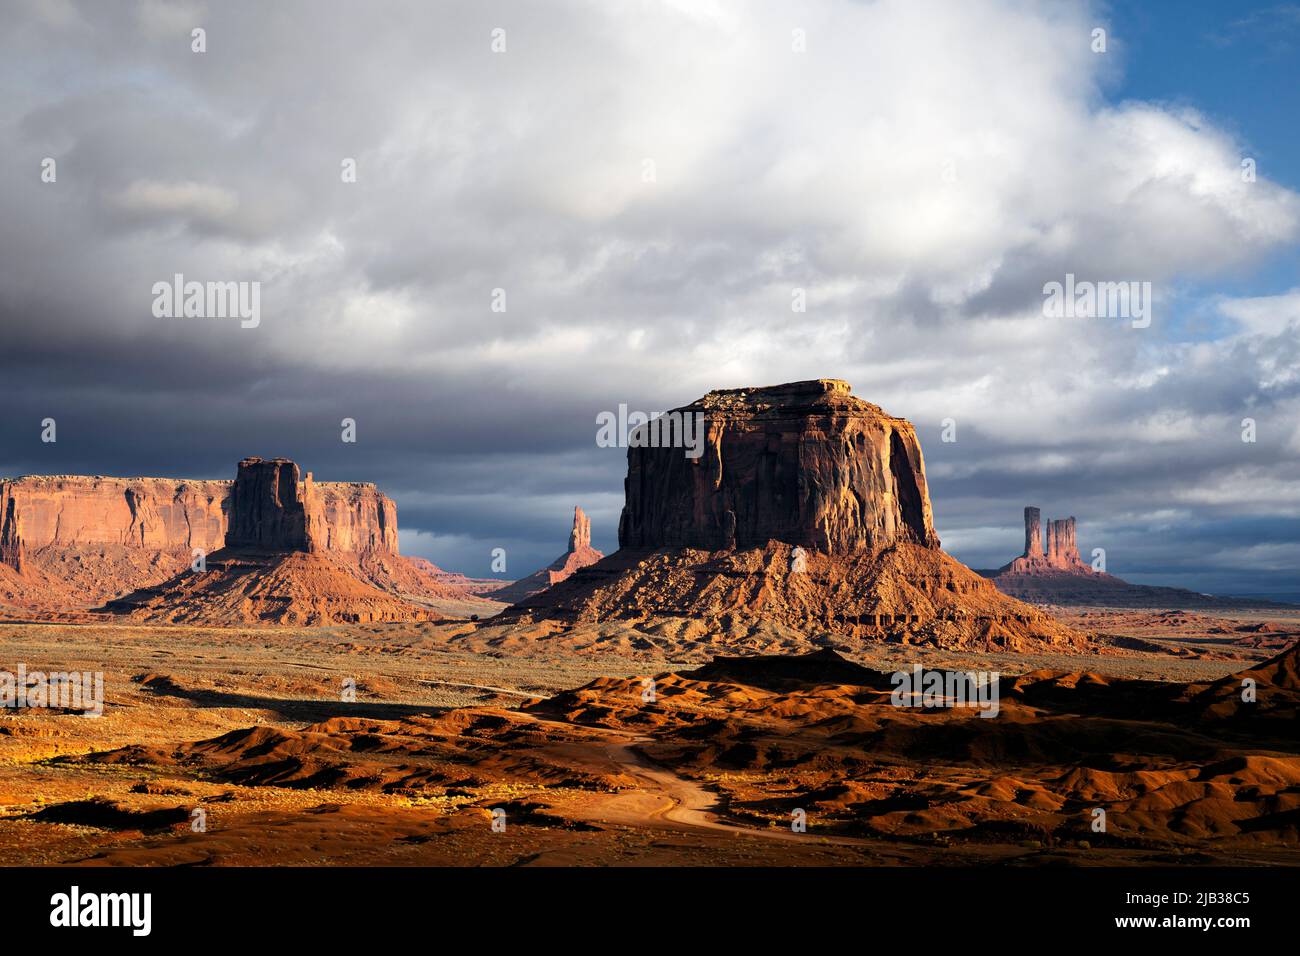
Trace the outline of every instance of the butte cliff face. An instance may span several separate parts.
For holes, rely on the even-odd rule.
[[[118,546],[162,550],[220,547],[224,537],[226,500],[232,483],[225,481],[199,481],[147,478],[117,478],[94,476],[32,476],[0,481],[0,546],[5,547],[5,564],[45,548],[89,546]]]
[[[356,483],[315,483],[310,472],[303,478],[296,463],[284,458],[271,459],[249,458],[241,461],[230,494],[230,523],[224,540],[228,547],[307,552],[398,553],[398,543],[395,504],[372,485]]]
[[[71,607],[91,605],[113,595],[168,577],[187,564],[194,549],[211,550],[222,546],[230,482],[88,476],[33,476],[0,481],[0,563],[20,573],[11,580],[15,605],[31,607]]]
[[[64,619],[107,611],[147,622],[318,624],[437,618],[442,615],[491,614],[499,607],[444,581],[399,554],[395,504],[370,483],[319,483],[287,459],[248,458],[240,461],[234,481],[195,481],[151,478],[29,477],[0,482],[0,605],[14,612]]]
[[[303,477],[296,463],[286,459],[242,459],[229,494],[225,547],[205,556],[201,566],[190,566],[157,585],[141,588],[108,603],[104,610],[153,623],[322,625],[439,619],[449,603],[455,614],[497,608],[436,579],[397,554],[396,506],[370,484],[317,484],[310,473]]]
[[[15,592],[26,579],[36,604],[48,603],[57,590],[60,603],[92,605],[112,596],[165,581],[189,565],[196,550],[209,554],[230,543],[237,547],[334,552],[364,557],[397,555],[396,511],[393,502],[368,483],[314,483],[310,474],[302,480],[293,461],[250,458],[240,463],[235,481],[87,476],[33,476],[0,481],[0,563],[17,572]]]
[[[818,380],[771,387],[714,391],[677,412],[703,415],[706,430],[703,455],[688,458],[680,447],[629,447],[626,501],[618,529],[622,548],[696,548],[706,550],[759,547],[774,539],[835,555],[904,542],[938,549],[920,447],[911,424],[851,395],[850,385],[840,380]]]
[[[580,507],[575,507],[573,523],[570,533],[568,550],[546,567],[490,594],[491,599],[508,603],[513,603],[523,600],[572,577],[578,571],[595,563],[604,557],[603,553],[590,546],[590,520]]]
[[[33,476],[0,481],[0,560],[13,567],[44,549],[114,546],[156,551],[212,551],[224,545],[283,548],[287,550],[385,551],[397,554],[396,512],[393,502],[369,483],[314,483],[310,474],[300,480],[298,466],[287,459],[250,458],[240,462],[235,481],[85,476]]]
[[[618,552],[508,609],[499,620],[541,627],[622,622],[677,642],[760,648],[796,632],[812,640],[884,640],[954,647],[1084,646],[1086,639],[1038,610],[1010,598],[940,550],[934,526],[920,447],[911,424],[851,395],[849,385],[839,380],[818,380],[771,387],[716,391],[676,412],[704,415],[704,454],[692,460],[681,447],[630,447]]]
[[[316,550],[307,530],[308,497],[312,497],[311,480],[303,484],[297,464],[286,459],[245,458],[238,463],[237,475],[230,494],[230,520],[224,541],[228,547],[272,551],[293,551],[310,552]]]

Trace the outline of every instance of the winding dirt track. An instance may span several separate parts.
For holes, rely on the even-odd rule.
[[[707,831],[786,841],[816,841],[847,846],[875,846],[877,842],[856,838],[823,836],[777,828],[765,829],[746,827],[724,822],[716,815],[717,798],[700,784],[650,760],[636,749],[638,745],[651,742],[651,738],[605,728],[582,725],[584,730],[597,731],[611,739],[600,747],[606,759],[620,771],[635,779],[640,786],[640,790],[603,794],[588,807],[573,810],[574,815],[590,821],[613,822],[633,826]],[[574,726],[563,722],[537,718],[538,722],[571,730]]]

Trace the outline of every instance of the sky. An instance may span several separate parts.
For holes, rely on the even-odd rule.
[[[1031,0],[736,2],[717,0],[516,3],[100,2],[0,0],[0,176],[0,472],[230,477],[240,457],[288,455],[321,480],[374,481],[397,502],[403,552],[488,577],[493,548],[506,549],[508,578],[528,574],[563,552],[574,504],[591,515],[594,546],[614,550],[626,451],[597,446],[597,415],[620,407],[653,412],[684,405],[712,389],[831,377],[918,428],[943,547],[973,568],[997,567],[1021,552],[1023,506],[1041,506],[1044,518],[1076,516],[1082,556],[1104,548],[1107,570],[1136,582],[1300,601],[1300,20],[1300,5],[1250,2],[1035,3]],[[1151,283],[1151,321],[1045,316],[1044,285],[1071,274],[1081,281]],[[260,318],[159,316],[154,286],[179,274],[191,281],[259,283]],[[57,441],[42,441],[44,419],[55,419]]]

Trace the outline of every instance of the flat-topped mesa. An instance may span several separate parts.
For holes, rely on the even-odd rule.
[[[195,548],[209,554],[224,547],[229,533],[241,547],[280,550],[324,550],[359,555],[397,555],[398,545],[395,504],[372,484],[298,480],[296,466],[286,460],[247,459],[241,466],[241,500],[232,529],[232,502],[237,481],[161,478],[58,475],[0,478],[0,562],[20,572],[39,571],[77,584],[92,601],[162,580],[190,564]]]
[[[689,458],[682,447],[629,447],[624,507],[619,526],[619,547],[641,549],[689,547],[712,551],[761,547],[774,540],[834,554],[875,549],[900,541],[938,549],[920,447],[912,424],[852,395],[849,383],[829,378],[765,387],[717,390],[673,412],[704,416],[703,454]]]
[[[770,647],[773,640],[919,643],[945,648],[1086,647],[1087,638],[1008,596],[942,551],[934,527],[919,441],[911,424],[851,395],[847,382],[821,379],[772,387],[717,390],[671,413],[685,447],[666,447],[661,427],[658,442],[628,439],[628,470],[617,552],[534,594],[505,589],[494,596],[513,602],[492,624],[543,625],[547,628],[629,626],[662,640],[717,642],[719,646]]]
[[[590,547],[590,520],[585,514],[580,507],[575,506],[574,519],[569,539],[568,552],[573,553]]]
[[[77,550],[86,554],[112,549],[189,554],[192,549],[215,550],[223,544],[226,523],[225,512],[231,481],[57,475],[53,476],[28,476],[0,480],[0,560],[16,568],[39,552],[48,557],[52,552]]]
[[[246,550],[319,552],[328,551],[398,553],[395,505],[372,485],[357,483],[316,483],[310,471],[303,479],[296,463],[285,458],[265,459],[253,457],[239,461],[237,476],[230,492],[229,523],[225,539],[227,547]]]

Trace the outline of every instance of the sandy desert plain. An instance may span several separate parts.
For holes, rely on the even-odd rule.
[[[955,711],[901,711],[888,705],[888,682],[838,672],[833,661],[782,676],[794,656],[756,659],[757,669],[692,676],[714,656],[705,650],[672,651],[633,629],[594,628],[524,651],[491,626],[422,623],[267,629],[25,624],[0,625],[0,661],[105,671],[105,715],[9,712],[0,717],[0,863],[165,865],[970,864],[1300,863],[1294,804],[1300,772],[1294,747],[1184,729],[1175,716],[1168,723],[1070,713],[1068,704],[1009,695],[997,721]],[[1154,680],[1206,684],[1265,661],[1272,653],[1208,631],[1263,624],[1276,634],[1300,634],[1296,613],[1151,616],[1139,626],[1118,612],[1090,612],[1120,619],[1094,655],[963,653],[884,645],[846,656],[868,668],[888,672],[919,659],[928,667],[1086,674],[1077,684]],[[1115,806],[1107,836],[1089,832],[1091,805]],[[1127,631],[1186,657],[1123,648]],[[807,810],[807,833],[791,833],[790,812]],[[654,676],[657,703],[644,704],[642,678]],[[492,831],[491,809],[506,810],[506,831]],[[356,702],[339,700],[346,679],[355,680]],[[193,832],[194,809],[204,809],[207,832]]]

